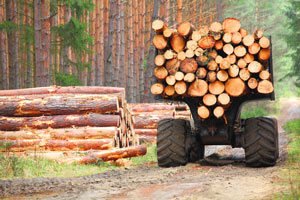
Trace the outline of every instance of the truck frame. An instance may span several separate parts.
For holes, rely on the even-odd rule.
[[[247,166],[252,167],[266,167],[275,165],[279,155],[278,138],[278,127],[276,118],[260,117],[245,119],[241,119],[241,110],[245,102],[261,100],[275,100],[275,93],[266,94],[252,93],[250,92],[245,95],[240,97],[235,97],[232,102],[229,109],[226,110],[225,114],[226,118],[222,118],[218,119],[214,117],[204,120],[198,118],[197,108],[202,97],[180,97],[174,98],[171,100],[184,102],[189,106],[193,120],[189,121],[181,119],[163,119],[158,124],[157,149],[158,165],[162,167],[171,167],[183,165],[189,162],[194,162],[200,159],[204,158],[204,151],[205,145],[230,145],[233,147],[242,147],[245,151],[245,161]],[[272,82],[273,82],[273,72],[272,53],[271,55],[268,64]]]

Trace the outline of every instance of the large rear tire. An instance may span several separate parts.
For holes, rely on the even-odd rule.
[[[278,140],[278,133],[277,120],[272,118],[262,117],[252,118],[246,120],[245,124],[244,141],[244,145],[246,160],[246,165],[250,167],[265,167],[274,166],[278,157],[279,153]]]
[[[157,149],[158,165],[161,167],[173,167],[185,165],[188,161],[188,157],[185,149],[186,135],[188,126],[187,121],[182,119],[163,119],[158,123],[157,140]]]

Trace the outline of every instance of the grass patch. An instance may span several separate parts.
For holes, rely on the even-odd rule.
[[[157,162],[157,146],[153,144],[152,144],[147,147],[147,154],[143,156],[135,157],[131,158],[130,160],[131,160],[133,165],[135,166],[142,165],[146,163]]]
[[[242,119],[245,119],[254,117],[258,117],[275,115],[279,112],[280,106],[279,102],[278,101],[274,102],[268,101],[258,101],[254,102],[251,102],[247,103],[242,107],[241,116]]]
[[[288,122],[285,124],[284,128],[288,134],[290,141],[288,145],[288,160],[282,173],[281,177],[282,181],[281,182],[287,189],[279,194],[277,194],[275,198],[278,199],[284,199],[289,200],[296,199],[300,199],[300,144],[300,119],[296,119]]]
[[[23,178],[46,177],[72,177],[88,175],[94,174],[107,171],[116,168],[116,167],[108,163],[104,162],[100,162],[96,164],[92,165],[69,164],[63,163],[59,163],[55,161],[47,159],[41,158],[31,158],[17,157],[13,155],[8,156],[4,154],[0,154],[0,179]]]

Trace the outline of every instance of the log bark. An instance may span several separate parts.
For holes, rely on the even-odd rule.
[[[211,36],[204,36],[206,37],[202,37],[198,42],[199,47],[203,49],[209,49],[214,47],[215,43],[215,41],[213,37]]]
[[[197,110],[198,116],[202,119],[206,119],[210,116],[210,112],[208,108],[204,106],[200,106],[200,108],[199,106]]]
[[[192,58],[188,58],[184,60],[183,60],[180,65],[180,70],[185,73],[195,73],[198,67],[196,60]]]
[[[216,104],[217,100],[216,96],[212,94],[208,94],[210,93],[206,94],[203,96],[203,103],[207,106],[212,106]]]
[[[218,95],[224,92],[224,83],[223,83],[220,81],[216,81],[212,83],[210,83],[208,88],[210,93],[216,95]]]
[[[241,24],[239,20],[234,18],[226,18],[223,22],[223,29],[226,34],[227,32],[230,33],[238,32],[240,30],[241,26]]]
[[[160,104],[156,103],[154,104],[150,103],[146,104],[148,103],[135,104],[137,103],[133,104],[129,104],[128,109],[129,107],[129,111],[133,114],[136,114],[146,112],[163,111],[170,111],[174,112],[175,110],[175,105],[170,105],[163,103]]]
[[[174,87],[177,94],[181,95],[185,94],[185,93],[187,90],[187,86],[185,82],[183,81],[179,81],[175,83]]]
[[[0,140],[17,140],[40,139],[57,139],[61,140],[72,139],[102,139],[113,138],[118,132],[118,128],[116,127],[78,127],[76,128],[72,128],[50,129],[52,128],[47,129],[33,130],[35,129],[30,130],[10,131],[0,131]]]
[[[167,115],[162,113],[162,115],[155,115],[151,116],[147,115],[143,116],[142,115],[138,116],[133,116],[133,125],[134,129],[157,129],[158,122],[163,119],[169,118],[173,118],[175,116],[171,115]]]
[[[153,38],[152,43],[153,41],[153,44],[157,49],[162,50],[166,48],[168,43],[166,39],[163,35],[155,35]]]
[[[3,147],[7,147],[5,148],[0,148],[0,152],[8,151],[15,152],[32,151],[38,150],[43,148],[39,146],[42,140],[36,139],[32,139],[34,140],[0,140],[0,145]]]
[[[271,82],[268,80],[263,80],[259,82],[257,88],[257,90],[259,93],[266,94],[272,93],[274,90],[274,88],[272,82]]]
[[[67,93],[74,94],[106,94],[121,93],[125,93],[125,89],[123,88],[117,87],[113,87],[93,86],[70,86],[66,87],[54,86],[49,86],[51,87],[46,87],[28,88],[24,89],[6,90],[0,90],[0,96],[11,96],[28,95],[49,94],[69,94]]]
[[[188,91],[188,95],[196,97],[204,96],[207,93],[208,89],[208,85],[206,81],[199,79],[197,79],[189,86]]]
[[[0,96],[0,115],[5,116],[30,116],[53,115],[57,115],[82,114],[91,112],[96,113],[104,114],[105,113],[115,113],[119,112],[119,106],[117,97],[113,96],[105,95],[95,95],[77,94],[51,95],[39,95],[21,96],[9,97],[11,96],[3,97]]]
[[[120,115],[107,115],[91,113],[90,114],[78,115],[57,115],[51,116],[29,117],[0,117],[0,130],[9,131],[15,131],[26,128],[40,129],[53,128],[64,128],[76,126],[76,127],[89,126],[104,127],[108,127],[113,126],[118,128],[120,120]]]
[[[159,83],[156,83],[152,85],[150,91],[151,89],[151,93],[155,95],[158,95],[163,93],[164,89],[164,88],[163,84]]]
[[[177,34],[173,34],[170,41],[171,46],[174,51],[178,53],[184,50],[186,44],[185,40],[181,35]]]
[[[82,140],[50,140],[46,141],[45,148],[46,150],[55,151],[63,151],[74,150],[78,151],[97,150],[104,150],[111,149],[113,146],[113,139],[86,139]]]
[[[237,97],[240,96],[244,93],[245,89],[245,85],[244,81],[239,78],[232,78],[228,80],[225,84],[225,89],[226,93],[229,93],[227,94],[233,97]]]
[[[92,153],[89,155],[83,158],[78,162],[81,164],[88,164],[97,163],[98,161],[102,161],[117,160],[123,158],[127,158],[141,156],[146,154],[147,152],[147,148],[144,146],[139,145],[141,146],[128,147],[120,149],[115,149],[98,152]]]
[[[147,136],[157,136],[157,129],[135,129],[135,133],[138,135]]]

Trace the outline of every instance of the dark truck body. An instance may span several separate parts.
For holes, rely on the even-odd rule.
[[[192,125],[192,133],[200,137],[201,143],[204,145],[230,145],[234,147],[243,147],[243,141],[242,137],[243,129],[243,122],[245,121],[240,118],[240,115],[243,104],[250,101],[265,100],[275,100],[275,95],[274,91],[269,94],[261,94],[256,92],[248,91],[247,94],[239,97],[232,97],[232,101],[229,108],[225,111],[224,118],[217,119],[215,116],[208,118],[210,119],[203,120],[199,118],[197,112],[197,108],[203,97],[182,97],[168,98],[168,100],[184,102],[188,105],[191,111],[192,116],[193,120]],[[271,75],[271,80],[274,86],[272,52],[271,50],[271,55],[268,61],[268,68]],[[269,38],[271,43],[269,48],[272,48],[271,36]],[[164,99],[160,96],[157,96],[157,99]]]

